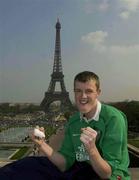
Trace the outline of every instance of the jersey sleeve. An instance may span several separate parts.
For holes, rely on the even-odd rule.
[[[105,134],[104,136],[102,148],[102,153],[103,157],[110,165],[112,169],[113,174],[123,172],[127,172],[127,168],[129,163],[127,147],[127,128],[126,119],[120,112],[117,116],[117,114],[112,116],[110,119],[108,124],[106,124]]]
[[[75,154],[73,145],[72,140],[70,134],[70,128],[68,124],[65,129],[65,136],[63,142],[59,151],[59,153],[60,153],[65,157],[66,163],[66,170],[70,168],[73,164],[75,161]]]

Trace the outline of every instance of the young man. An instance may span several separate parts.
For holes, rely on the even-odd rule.
[[[101,91],[100,86],[99,78],[94,72],[85,71],[76,75],[74,81],[74,85],[75,101],[79,112],[75,113],[69,120],[66,126],[65,133],[65,137],[61,147],[57,153],[43,140],[37,140],[33,134],[32,139],[38,147],[45,155],[44,157],[31,157],[20,160],[0,170],[0,178],[3,177],[3,180],[9,180],[11,176],[15,180],[19,178],[27,180],[31,178],[43,180],[48,179],[53,179],[51,180],[60,179],[79,180],[83,179],[94,180],[105,179],[116,180],[120,179],[125,180],[129,180],[130,178],[128,171],[129,160],[127,146],[127,129],[126,118],[124,114],[113,107],[103,104],[98,101],[98,97]]]

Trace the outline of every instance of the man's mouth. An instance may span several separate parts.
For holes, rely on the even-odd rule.
[[[88,100],[86,99],[82,99],[78,102],[80,102],[80,104],[84,105],[88,103]]]

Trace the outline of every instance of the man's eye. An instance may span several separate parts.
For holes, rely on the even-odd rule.
[[[91,90],[86,90],[86,93],[89,94],[93,93],[93,91]]]
[[[82,91],[78,89],[75,89],[74,92],[79,93],[83,92]]]
[[[76,93],[80,93],[91,94],[95,92],[92,90],[88,90],[90,89],[83,91],[79,89],[75,89],[74,92]]]

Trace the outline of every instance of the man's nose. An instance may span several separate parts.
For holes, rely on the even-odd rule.
[[[82,94],[81,94],[83,98],[87,97],[87,95],[85,91],[82,91]]]

